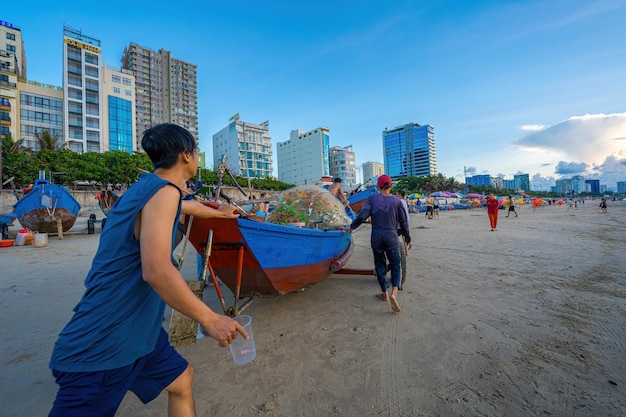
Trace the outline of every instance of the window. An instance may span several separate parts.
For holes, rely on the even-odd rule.
[[[123,77],[122,80],[123,84],[126,85],[130,86],[131,84],[131,80],[129,78]]]
[[[16,39],[15,35],[10,33],[6,33],[6,38],[10,40],[14,40]]]
[[[120,94],[120,88],[118,87],[113,87],[113,92],[116,94]]]
[[[112,75],[112,82],[119,83],[121,83],[121,76],[117,75]]]
[[[132,91],[128,90],[125,90],[125,95],[129,97],[133,96],[132,95]]]
[[[14,52],[16,51],[16,47],[13,45],[8,45],[7,43],[7,48],[6,46],[7,51]]]

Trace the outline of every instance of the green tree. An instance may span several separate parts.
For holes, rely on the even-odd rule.
[[[46,149],[48,150],[55,151],[63,147],[64,144],[60,142],[58,134],[53,135],[47,130],[43,130],[45,131],[35,133],[35,137],[37,140],[40,150]]]
[[[23,139],[18,139],[14,140],[10,134],[2,136],[2,155],[4,158],[8,154],[17,153],[23,151]]]

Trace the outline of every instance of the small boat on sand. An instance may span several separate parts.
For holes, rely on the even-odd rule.
[[[204,258],[212,278],[218,277],[231,291],[235,295],[234,315],[238,314],[256,296],[274,297],[302,290],[323,280],[334,273],[339,273],[351,256],[353,248],[351,233],[347,230],[324,230],[268,223],[255,216],[249,216],[235,219],[211,219],[193,218],[187,234],[189,241]],[[248,297],[248,301],[238,309],[238,299]],[[202,202],[206,205],[217,207],[215,202]],[[190,218],[186,217],[186,225],[189,225]],[[209,257],[206,262],[207,245]],[[223,298],[218,291],[224,307]]]
[[[19,221],[22,226],[41,233],[46,232],[57,233],[61,227],[61,233],[69,230],[74,224],[81,208],[79,203],[65,186],[53,184],[45,178],[45,171],[39,171],[39,178],[35,182],[30,190],[14,204],[14,212]]]

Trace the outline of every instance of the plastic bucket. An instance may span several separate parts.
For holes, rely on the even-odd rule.
[[[24,246],[26,243],[26,239],[29,235],[29,230],[27,229],[23,229],[18,231],[18,233],[16,237],[15,244],[17,246]]]
[[[34,242],[36,247],[46,247],[48,243],[48,233],[36,233],[34,236]]]

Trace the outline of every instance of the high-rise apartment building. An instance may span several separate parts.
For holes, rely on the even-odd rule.
[[[298,185],[302,185],[320,183],[322,176],[330,175],[329,162],[329,144],[330,140],[329,129],[324,127],[320,127],[308,132],[301,130],[292,130],[290,134],[290,139],[286,141],[277,143],[277,151],[278,179],[283,182]]]
[[[345,147],[336,146],[330,148],[329,163],[330,175],[336,178],[340,178],[342,181],[342,187],[344,191],[351,192],[356,186],[356,177],[355,154],[352,149],[352,145]]]
[[[272,177],[272,150],[271,137],[269,133],[269,120],[257,125],[240,120],[239,113],[231,117],[227,126],[213,135],[213,160],[215,169],[225,156],[231,174],[254,178]]]
[[[137,150],[137,144],[135,124],[135,78],[131,71],[108,66],[105,62],[102,68],[102,94],[103,98],[102,117],[104,137],[103,146],[104,151],[108,151],[119,150],[131,153]]]
[[[10,135],[14,139],[18,139],[19,133],[18,126],[16,122],[18,117],[18,110],[17,81],[26,78],[26,60],[21,30],[15,27],[11,23],[0,20],[0,138]]]
[[[189,130],[198,142],[197,80],[197,65],[178,59],[173,58],[171,52],[162,49],[158,51],[151,50],[134,43],[125,48],[121,61],[122,68],[133,72],[135,76],[136,124],[136,138],[141,141],[144,131],[151,126],[166,122],[175,123]]]
[[[384,174],[384,166],[380,162],[369,161],[362,164],[362,183],[364,184],[376,177]]]
[[[389,130],[385,129],[382,134],[383,144],[384,165],[386,173],[394,179],[410,176],[418,177],[436,174],[436,161],[434,128],[429,125],[420,126],[419,124],[413,122]]]
[[[102,117],[101,106],[102,102],[101,87],[101,44],[99,40],[85,35],[80,31],[64,24],[63,37],[64,42],[63,53],[63,69],[64,111],[63,115],[66,147],[71,150],[78,152],[103,152]]]
[[[26,55],[21,30],[13,25],[12,23],[0,20],[0,71],[5,72],[9,72],[14,74],[20,79],[24,81],[27,77]]]

